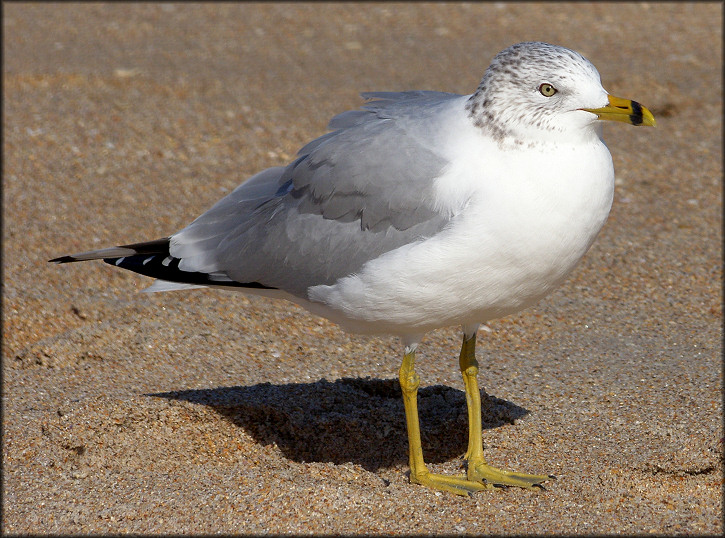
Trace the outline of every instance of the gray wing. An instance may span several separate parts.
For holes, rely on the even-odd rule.
[[[295,161],[286,167],[271,168],[252,177],[187,227],[170,238],[170,254],[180,260],[178,269],[212,274],[221,284],[227,279],[240,283],[255,283],[283,290],[305,298],[309,286],[331,283],[360,269],[364,263],[398,247],[437,234],[451,217],[438,211],[433,201],[433,183],[448,163],[435,149],[436,122],[440,108],[459,95],[434,92],[364,93],[363,97],[376,99],[357,111],[348,111],[333,118],[329,127],[335,130],[302,147]]]

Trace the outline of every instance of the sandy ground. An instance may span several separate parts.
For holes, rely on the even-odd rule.
[[[721,209],[722,151],[721,4],[665,4],[288,5],[6,4],[4,10],[3,331],[3,533],[567,533],[718,533],[722,531]],[[179,229],[255,171],[287,162],[305,142],[323,133],[331,115],[360,105],[359,91],[425,89],[471,93],[494,54],[512,43],[533,38],[565,45],[584,53],[598,68],[609,92],[644,102],[658,118],[656,130],[609,124],[604,128],[618,175],[614,208],[605,230],[566,284],[534,309],[490,324],[479,343],[487,457],[494,465],[558,476],[544,491],[501,489],[463,498],[408,484],[404,417],[396,377],[402,350],[396,339],[354,337],[290,304],[216,290],[150,295],[137,293],[151,281],[97,262],[58,267],[46,260],[67,253],[164,236]],[[458,328],[430,333],[419,354],[424,450],[433,470],[458,473],[466,444],[465,404],[457,368]]]

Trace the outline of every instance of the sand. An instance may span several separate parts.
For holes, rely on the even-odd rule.
[[[722,91],[722,4],[234,4],[3,4],[4,44],[3,305],[3,533],[180,533],[587,534],[600,533],[717,534],[722,532]],[[360,105],[359,91],[423,89],[471,93],[494,54],[513,43],[536,38],[579,50],[596,65],[609,92],[645,103],[658,118],[655,130],[608,124],[604,132],[615,161],[617,184],[613,212],[599,239],[566,283],[532,310],[492,322],[479,341],[486,455],[492,465],[558,476],[542,491],[499,489],[464,498],[408,484],[404,414],[396,378],[402,351],[396,339],[354,336],[287,303],[210,290],[150,295],[139,293],[151,280],[96,262],[62,267],[46,263],[49,258],[89,249],[162,237],[179,229],[246,178],[265,167],[286,163],[305,142],[324,133],[330,116]],[[460,331],[454,327],[428,334],[418,354],[425,456],[436,472],[460,472],[466,445],[465,404],[457,365]]]

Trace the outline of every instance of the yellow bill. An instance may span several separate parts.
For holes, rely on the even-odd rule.
[[[604,120],[617,121],[631,124],[636,126],[640,125],[651,126],[655,126],[656,122],[652,113],[638,102],[609,95],[608,97],[609,105],[599,108],[586,108],[580,109],[591,113],[596,114],[599,120]]]

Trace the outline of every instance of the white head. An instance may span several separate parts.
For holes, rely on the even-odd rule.
[[[654,119],[649,111],[635,102],[609,96],[602,86],[598,71],[588,60],[578,53],[567,48],[540,42],[525,42],[511,46],[498,54],[486,71],[477,90],[470,98],[466,107],[474,124],[501,143],[530,144],[554,138],[559,142],[571,137],[575,139],[597,134],[595,123],[598,118],[638,124],[653,125]]]

